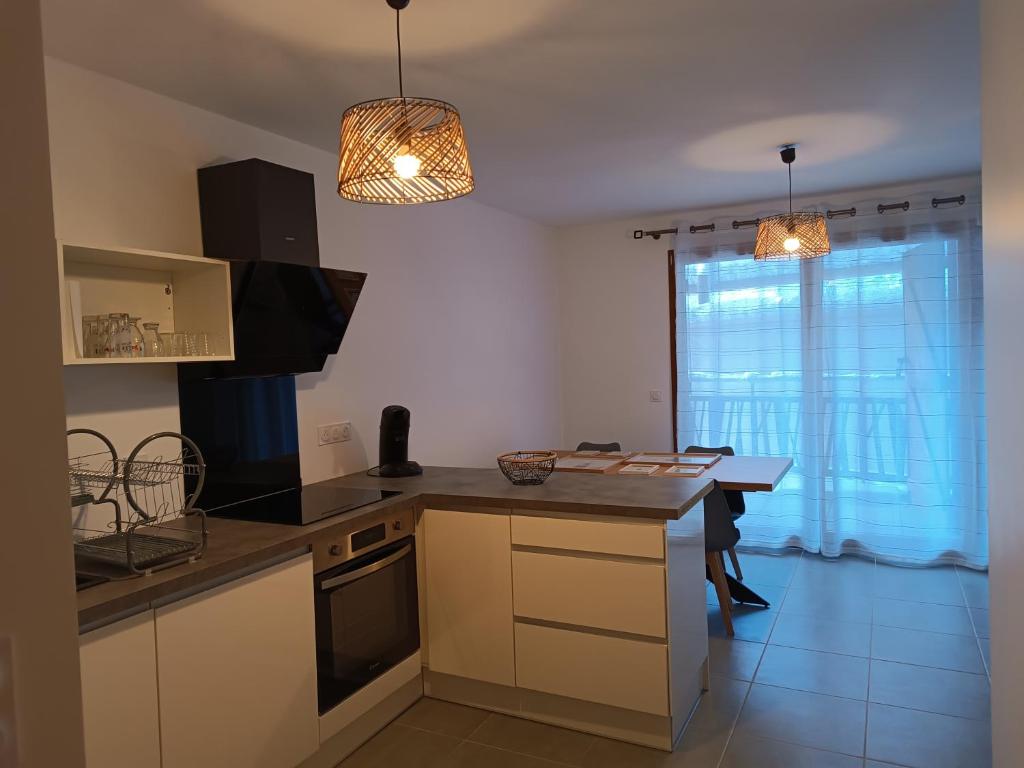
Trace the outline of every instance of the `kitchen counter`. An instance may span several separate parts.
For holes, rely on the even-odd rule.
[[[711,490],[712,481],[699,479],[603,476],[584,473],[555,473],[541,486],[514,486],[496,469],[426,467],[422,476],[394,479],[371,477],[362,472],[326,481],[337,486],[402,491],[400,495],[304,527],[216,518],[208,518],[208,549],[201,560],[140,577],[121,579],[85,589],[78,593],[78,615],[80,629],[95,626],[179,593],[200,589],[242,570],[310,546],[311,542],[325,531],[381,509],[403,505],[438,506],[451,505],[509,507],[530,510],[547,510],[581,515],[618,516],[659,520],[678,520]]]

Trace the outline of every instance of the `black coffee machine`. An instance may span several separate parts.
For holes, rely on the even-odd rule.
[[[381,477],[402,477],[419,475],[423,472],[422,468],[417,462],[408,460],[408,436],[410,425],[410,411],[403,406],[391,405],[383,408],[380,427],[379,462],[379,473]]]

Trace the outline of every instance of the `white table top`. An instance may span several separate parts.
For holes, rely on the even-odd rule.
[[[724,490],[753,491],[762,491],[769,492],[775,489],[792,466],[794,461],[790,458],[783,457],[723,456],[720,461],[701,473],[700,478],[717,479]]]

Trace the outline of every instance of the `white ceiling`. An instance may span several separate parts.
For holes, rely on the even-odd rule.
[[[775,148],[786,141],[802,144],[794,170],[794,193],[807,194],[973,172],[980,168],[978,0],[518,0],[414,0],[402,16],[406,93],[449,100],[463,112],[477,184],[475,200],[550,223],[712,206],[779,196],[785,189],[785,174]],[[48,54],[333,152],[340,115],[351,102],[396,94],[393,12],[380,0],[44,0],[44,34]]]

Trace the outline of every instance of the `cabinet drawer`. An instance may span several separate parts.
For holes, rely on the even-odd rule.
[[[665,567],[656,563],[630,562],[522,551],[513,551],[513,591],[515,614],[519,616],[664,638],[666,632]]]
[[[663,524],[620,522],[613,522],[530,516],[513,514],[512,519],[512,545],[530,546],[663,559],[665,542],[665,529]]]
[[[669,714],[667,645],[567,630],[517,622],[515,626],[516,666],[516,683],[519,687],[587,701],[665,716]]]

